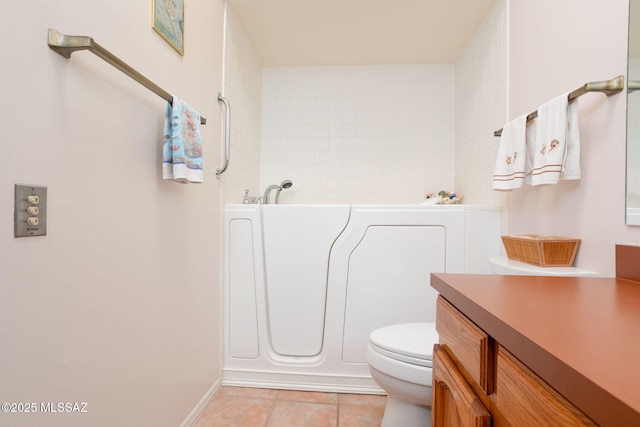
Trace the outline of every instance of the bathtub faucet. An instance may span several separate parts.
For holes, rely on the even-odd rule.
[[[276,190],[278,191],[278,194],[281,190],[281,186],[277,185],[274,184],[267,187],[262,198],[262,203],[265,204],[269,204],[269,199],[271,191]]]
[[[279,185],[274,184],[267,187],[262,198],[262,204],[269,204],[270,194],[273,190],[277,190],[275,197],[274,204],[278,204],[279,196],[282,190],[292,187],[293,183],[289,180],[285,180]]]

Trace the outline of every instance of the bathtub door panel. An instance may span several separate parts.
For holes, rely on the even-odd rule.
[[[228,247],[229,253],[228,277],[229,283],[228,291],[229,311],[229,353],[232,357],[254,359],[259,356],[258,337],[258,327],[256,307],[254,252],[252,222],[247,219],[234,219],[229,222],[229,243]]]
[[[335,241],[347,224],[350,209],[349,205],[264,205],[263,210],[263,228],[269,327],[272,347],[277,354],[288,356],[315,356],[321,352],[325,325],[325,312],[327,289],[327,274],[330,249]]]
[[[393,324],[411,322],[435,322],[430,313],[436,312],[428,307],[435,304],[437,293],[430,285],[430,272],[445,272],[445,245],[446,229],[442,226],[369,226],[361,241],[351,253],[349,261],[344,322],[343,351],[342,357],[345,362],[358,363],[366,363],[366,350],[370,332],[377,328]]]

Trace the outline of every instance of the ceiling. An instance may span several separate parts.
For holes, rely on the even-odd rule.
[[[241,24],[266,67],[292,66],[453,63],[469,38],[497,0],[226,0],[230,8]]]

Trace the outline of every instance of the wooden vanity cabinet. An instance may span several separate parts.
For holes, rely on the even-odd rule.
[[[454,426],[463,427],[491,427],[491,415],[482,403],[467,381],[458,369],[446,351],[436,344],[433,355],[433,390],[432,413],[432,427]]]
[[[437,304],[436,323],[440,344],[435,346],[433,361],[433,386],[432,419],[434,427],[449,426],[592,426],[597,425],[577,408],[565,399],[491,337],[484,332],[453,306],[440,296]]]

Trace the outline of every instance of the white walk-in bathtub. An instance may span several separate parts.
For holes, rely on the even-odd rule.
[[[371,378],[365,356],[369,332],[381,326],[405,322],[435,321],[436,292],[429,286],[430,272],[489,273],[489,258],[500,253],[500,210],[495,207],[463,205],[422,206],[418,205],[226,205],[225,213],[225,351],[222,384],[245,386],[362,393],[382,392]]]

